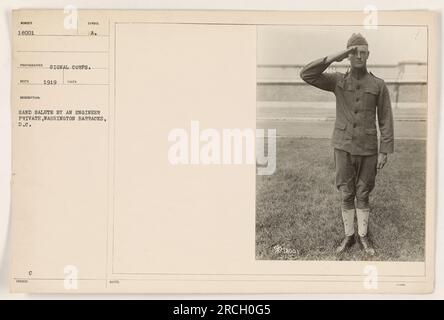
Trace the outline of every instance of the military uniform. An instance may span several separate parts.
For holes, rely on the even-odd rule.
[[[344,74],[339,72],[329,73],[324,72],[330,64],[326,57],[314,61],[305,66],[300,73],[302,79],[312,86],[334,93],[336,97],[336,119],[332,139],[332,145],[335,153],[336,185],[341,192],[343,216],[346,236],[354,232],[353,226],[355,206],[355,197],[359,225],[361,215],[361,226],[360,235],[365,236],[367,231],[369,208],[369,194],[373,190],[377,171],[378,153],[392,153],[394,149],[393,117],[388,89],[384,81],[370,73],[365,68],[358,73],[348,72]],[[376,120],[377,118],[380,131],[380,141],[378,146]]]
[[[357,207],[363,209],[368,208],[368,196],[374,186],[376,172],[378,148],[376,121],[377,116],[380,132],[380,139],[379,152],[386,153],[392,153],[394,148],[393,131],[393,119],[389,93],[383,80],[366,71],[357,79],[349,72],[345,74],[341,73],[323,73],[329,64],[325,63],[326,57],[312,62],[305,66],[301,72],[302,79],[311,85],[321,89],[333,92],[336,97],[336,119],[332,139],[332,145],[335,150],[336,174],[336,185],[343,193],[343,206],[347,209],[354,208],[354,196],[357,196]]]

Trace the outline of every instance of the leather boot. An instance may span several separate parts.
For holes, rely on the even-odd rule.
[[[355,243],[355,239],[354,234],[353,235],[347,236],[344,237],[340,244],[336,249],[336,253],[338,254],[342,253],[346,251]]]
[[[373,256],[375,255],[375,251],[372,245],[370,240],[369,240],[368,236],[359,236],[359,240],[361,247],[368,255]]]

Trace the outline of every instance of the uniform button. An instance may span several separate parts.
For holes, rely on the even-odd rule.
[[[356,101],[359,102],[360,100],[360,98],[356,98]]]
[[[360,89],[360,85],[357,85],[356,88],[358,91]]]
[[[353,128],[356,128],[356,123],[354,123],[353,126]]]
[[[354,113],[357,114],[358,112],[358,110],[355,110]]]

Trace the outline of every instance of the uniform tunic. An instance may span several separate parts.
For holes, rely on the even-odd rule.
[[[378,153],[378,144],[376,122],[377,116],[380,132],[380,138],[379,153],[393,153],[394,147],[393,118],[389,93],[384,81],[367,72],[365,72],[358,80],[349,73],[323,73],[329,65],[326,61],[326,57],[312,62],[305,66],[301,72],[301,78],[309,84],[321,89],[333,92],[336,97],[336,120],[332,140],[332,144],[334,148],[345,151],[353,155],[373,155]]]

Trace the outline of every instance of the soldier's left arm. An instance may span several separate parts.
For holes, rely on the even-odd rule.
[[[394,152],[394,136],[393,115],[390,98],[389,92],[386,83],[382,82],[380,93],[378,98],[377,109],[378,121],[380,132],[380,140],[379,153],[387,154]]]

